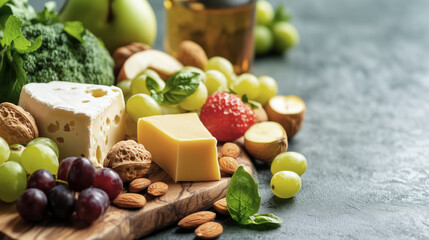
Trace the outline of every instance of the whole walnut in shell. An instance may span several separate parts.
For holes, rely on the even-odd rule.
[[[5,102],[0,104],[0,135],[9,145],[16,144],[26,145],[27,143],[36,138],[38,138],[39,134],[37,126],[35,121],[32,115],[21,107],[11,103]]]
[[[129,182],[137,178],[144,177],[148,172],[151,166],[151,156],[150,152],[145,149],[143,145],[138,143],[133,140],[128,140],[119,142],[113,146],[111,150],[107,155],[104,162],[104,166],[113,169],[119,175],[124,182]]]

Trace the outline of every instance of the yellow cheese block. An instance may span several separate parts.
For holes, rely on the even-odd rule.
[[[189,113],[185,114],[161,115],[140,118],[138,122],[138,128],[137,132],[138,138],[138,142],[144,145],[147,150],[152,154],[152,160],[160,166],[175,182],[180,181],[211,181],[220,179],[220,173],[217,156],[217,141],[204,126],[196,113]]]

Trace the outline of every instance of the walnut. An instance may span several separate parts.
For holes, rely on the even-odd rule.
[[[22,107],[13,104],[11,103],[5,102],[0,104],[0,137],[4,138],[9,145],[16,144],[26,145],[27,143],[36,138],[38,138],[39,134],[37,126],[35,121],[32,115],[24,110]]]
[[[127,141],[122,141],[115,144],[107,155],[104,162],[104,167],[112,168],[116,172],[118,173],[121,178],[124,182],[129,182],[137,178],[144,177],[148,172],[151,166],[151,156],[150,152],[145,149],[143,145],[138,143],[133,140],[125,140]]]
[[[204,50],[201,46],[196,43],[192,41],[187,40],[180,43],[177,55],[177,59],[185,66],[193,66],[204,70],[204,66],[208,63],[208,58]]]
[[[116,77],[119,73],[125,61],[134,54],[138,52],[150,49],[152,48],[148,45],[142,43],[136,42],[135,42],[128,45],[120,47],[121,48],[116,49],[114,53],[113,52],[113,57],[115,64],[114,69],[115,75]]]

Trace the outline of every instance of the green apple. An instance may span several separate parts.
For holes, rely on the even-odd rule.
[[[81,21],[84,25],[87,28],[97,36],[103,40],[107,49],[112,52],[117,48],[121,46],[126,45],[132,42],[141,42],[152,46],[156,37],[157,28],[155,15],[151,6],[146,0],[68,0],[60,13],[60,19],[62,22],[69,21]]]

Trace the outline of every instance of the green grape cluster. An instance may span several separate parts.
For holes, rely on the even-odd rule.
[[[290,15],[282,5],[277,7],[276,11],[274,11],[273,7],[267,0],[258,0],[256,4],[256,16],[257,24],[254,33],[254,50],[256,55],[264,55],[270,52],[282,53],[298,44],[299,40],[299,34],[295,27],[290,22]]]
[[[59,162],[58,160],[59,152],[57,144],[52,139],[41,137],[42,138],[37,138],[31,141],[25,146],[18,144],[13,144],[9,146],[7,142],[2,138],[0,136],[0,200],[8,203],[16,201],[26,188],[27,184],[27,173],[30,174],[40,169],[45,169],[53,174],[57,174],[58,170]]]
[[[281,198],[290,198],[296,195],[300,191],[302,183],[300,176],[306,171],[307,167],[307,160],[304,155],[296,152],[284,152],[275,157],[275,158],[271,164],[271,171],[273,175],[271,179],[270,185],[273,193],[277,196]]]

